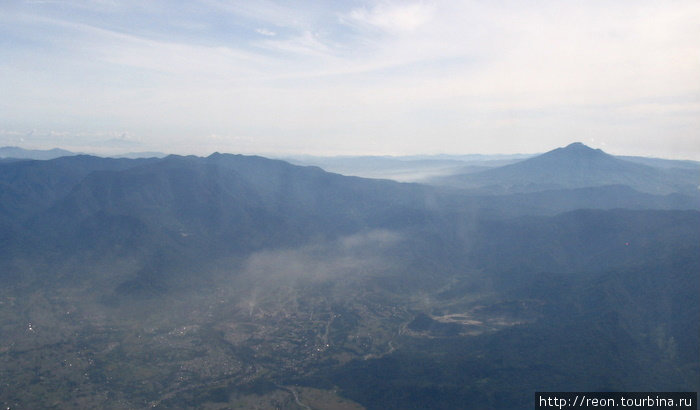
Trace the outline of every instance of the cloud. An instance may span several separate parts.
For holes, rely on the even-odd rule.
[[[413,31],[425,25],[433,17],[434,11],[434,7],[424,2],[415,3],[395,2],[397,3],[381,2],[370,8],[364,7],[355,9],[350,12],[344,20],[362,26],[368,26],[391,32]]]
[[[277,34],[273,31],[271,31],[263,28],[259,28],[255,30],[258,33],[264,36],[274,36]]]
[[[372,269],[384,269],[385,250],[401,242],[400,234],[385,230],[373,230],[343,237],[332,241],[325,241],[297,248],[281,250],[264,251],[256,253],[249,257],[245,269],[246,274],[255,280],[277,283],[281,281],[292,282],[298,279],[306,279],[320,281],[337,279],[348,274],[357,276],[358,275],[372,274]]]
[[[290,249],[261,251],[248,257],[241,270],[230,278],[232,288],[238,296],[238,304],[239,308],[252,314],[258,309],[271,310],[281,310],[281,305],[298,303],[297,298],[303,288],[306,296],[313,295],[312,289],[337,303],[352,298],[352,289],[361,290],[368,279],[386,274],[387,270],[401,265],[395,261],[390,261],[391,248],[402,242],[400,234],[384,230],[375,230]],[[353,284],[362,286],[347,286]]]
[[[258,43],[258,45],[272,51],[286,53],[295,56],[299,56],[323,58],[330,57],[333,53],[332,48],[320,38],[319,34],[315,32],[307,30],[285,39],[273,40]]]
[[[240,0],[201,0],[202,9],[208,12],[218,14],[223,13],[233,21],[243,24],[253,24],[257,27],[263,26],[277,28],[272,31],[299,31],[308,30],[314,25],[314,21],[320,18],[322,11],[317,4],[299,4],[261,0],[252,1]]]

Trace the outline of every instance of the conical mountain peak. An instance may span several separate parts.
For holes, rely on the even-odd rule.
[[[565,147],[565,149],[593,149],[580,142],[574,142]]]
[[[483,171],[479,173],[459,175],[448,177],[448,184],[469,188],[483,189],[501,193],[530,192],[559,189],[571,189],[610,185],[627,185],[638,191],[652,193],[669,193],[673,182],[657,170],[648,166],[622,160],[599,149],[595,149],[578,142],[568,145],[516,163]]]
[[[580,157],[610,156],[599,149],[595,149],[588,146],[580,142],[575,142],[562,148],[558,148],[543,154],[543,156],[556,155],[556,156],[563,155],[569,157],[573,156]]]

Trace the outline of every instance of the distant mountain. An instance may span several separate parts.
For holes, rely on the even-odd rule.
[[[74,153],[63,149],[55,148],[48,150],[35,150],[25,149],[18,147],[4,146],[6,147],[0,147],[0,158],[34,159],[39,160],[47,160],[65,156],[78,155]]]
[[[617,158],[654,167],[667,169],[670,168],[678,168],[687,169],[700,170],[700,161],[684,160],[674,160],[658,158],[654,158],[634,156],[616,156]]]
[[[574,143],[566,147],[556,149],[541,155],[512,164],[475,173],[463,174],[434,178],[431,183],[455,187],[487,193],[500,193],[535,192],[556,189],[567,189],[614,185],[626,185],[638,191],[655,194],[666,194],[677,192],[696,195],[700,175],[697,169],[663,169],[624,160],[608,154],[599,149],[593,149],[581,143]]]

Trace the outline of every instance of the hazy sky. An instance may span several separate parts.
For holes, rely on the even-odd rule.
[[[213,151],[270,154],[377,154],[542,152],[577,140],[612,153],[700,159],[700,1],[605,0],[361,1],[90,0],[1,0],[0,5],[0,145],[18,145],[28,148],[60,148],[101,153],[156,150],[165,152],[207,154]]]

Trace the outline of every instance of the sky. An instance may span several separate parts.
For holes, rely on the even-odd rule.
[[[476,0],[372,1],[338,0],[318,1],[134,0],[0,0],[0,144],[39,149],[59,147],[75,151],[105,154],[145,151],[205,155],[215,151],[267,155],[369,155],[538,153],[579,141],[610,153],[700,160],[700,3],[696,0],[653,1],[643,0]]]

